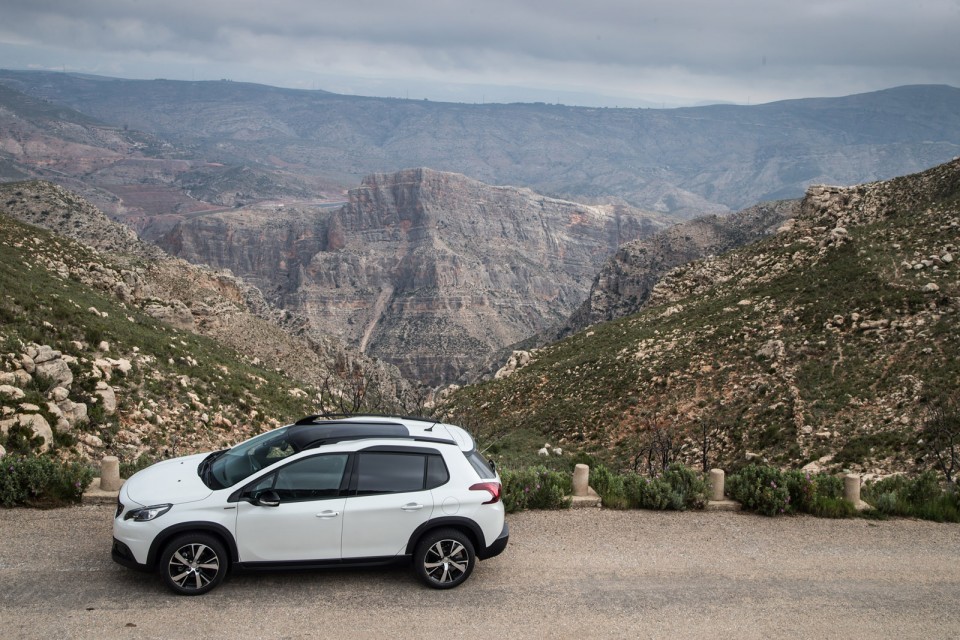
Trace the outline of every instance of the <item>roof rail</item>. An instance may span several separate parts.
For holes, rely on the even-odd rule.
[[[433,425],[440,423],[440,421],[434,419],[416,416],[410,416],[387,414],[362,414],[340,413],[331,413],[329,414],[317,414],[305,416],[293,424],[298,425],[315,424],[319,421],[335,420],[345,418],[388,418],[415,421],[431,423]]]

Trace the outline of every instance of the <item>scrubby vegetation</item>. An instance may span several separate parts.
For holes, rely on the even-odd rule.
[[[638,314],[591,327],[560,342],[535,350],[528,364],[505,377],[461,389],[448,400],[451,410],[497,427],[534,429],[559,447],[580,449],[611,466],[644,469],[663,455],[692,466],[738,469],[751,451],[779,467],[798,468],[814,461],[831,473],[848,469],[865,473],[920,472],[934,467],[947,472],[960,448],[959,428],[942,430],[936,442],[920,433],[941,399],[960,387],[960,160],[923,173],[872,185],[811,191],[796,222],[767,239],[721,256],[707,258],[673,270],[656,285],[646,307]],[[834,509],[828,497],[821,500],[823,511]]]
[[[0,459],[0,505],[7,507],[22,505],[40,507],[53,507],[80,502],[83,492],[89,485],[93,477],[93,470],[89,465],[78,462],[63,462],[50,456],[8,455]]]

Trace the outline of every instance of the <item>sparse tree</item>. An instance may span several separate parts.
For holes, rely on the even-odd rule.
[[[711,452],[717,450],[723,437],[729,430],[730,425],[714,413],[709,415],[702,415],[692,426],[690,430],[692,439],[699,445],[702,470],[704,474],[708,473],[710,468],[709,461]]]
[[[929,452],[933,455],[937,468],[942,472],[949,483],[955,484],[957,471],[960,467],[960,401],[957,393],[951,396],[943,397],[933,403],[928,412],[922,428],[924,442]]]
[[[641,463],[645,462],[648,475],[653,476],[658,475],[667,469],[678,457],[684,444],[684,435],[678,432],[672,420],[663,417],[653,412],[644,419],[641,435],[641,443],[638,451],[633,460],[634,471],[639,471]]]

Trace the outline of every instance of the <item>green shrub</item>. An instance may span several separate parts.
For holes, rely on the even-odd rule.
[[[745,467],[738,473],[731,476],[727,482],[728,492],[732,498],[740,502],[745,509],[769,516],[784,514],[790,506],[791,497],[782,474],[777,468],[752,464]]]
[[[832,497],[821,495],[816,495],[806,512],[819,517],[830,518],[844,518],[853,516],[858,514],[856,507],[850,502],[841,497]]]
[[[702,474],[681,464],[674,463],[662,474],[662,479],[671,489],[671,508],[676,510],[695,509],[701,509],[706,505],[708,493],[707,486]]]
[[[590,474],[590,483],[600,496],[604,507],[614,509],[636,508],[658,510],[682,510],[703,508],[707,500],[707,489],[705,481],[699,473],[681,464],[672,464],[659,478],[648,478],[632,472],[617,474],[602,465],[592,468]]]
[[[669,508],[671,503],[671,486],[661,478],[647,478],[638,474],[631,473],[624,476],[625,491],[630,507],[657,510],[665,510]]]
[[[93,479],[93,471],[88,465],[77,463],[65,463],[48,457],[36,456],[6,455],[0,462],[0,502],[5,508],[18,505],[39,506],[59,506],[63,504],[80,502],[83,492]]]
[[[506,511],[511,513],[527,509],[555,509],[568,508],[570,504],[569,496],[572,492],[572,480],[569,474],[553,471],[541,466],[536,466],[517,470],[501,469],[500,474],[503,485],[503,500]]]
[[[929,470],[912,479],[902,475],[889,477],[874,483],[868,484],[862,490],[862,498],[883,515],[919,518],[941,522],[960,522],[960,494],[954,485],[946,490],[942,489],[934,472]]]
[[[626,493],[624,476],[618,475],[605,466],[601,464],[590,470],[590,485],[601,498],[603,507],[614,509],[629,509],[631,505]]]

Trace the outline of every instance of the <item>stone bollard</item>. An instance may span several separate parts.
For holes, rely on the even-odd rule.
[[[710,500],[719,502],[725,500],[725,472],[720,469],[711,469],[709,473],[709,481],[711,489]]]
[[[844,499],[850,502],[856,506],[860,505],[861,501],[860,495],[861,481],[860,476],[856,474],[848,474],[844,476]]]
[[[576,464],[573,476],[573,496],[577,497],[588,496],[589,494],[589,466],[585,464]]]
[[[115,456],[105,456],[101,462],[100,489],[103,491],[119,491],[122,485],[122,481],[119,472],[119,459]]]

